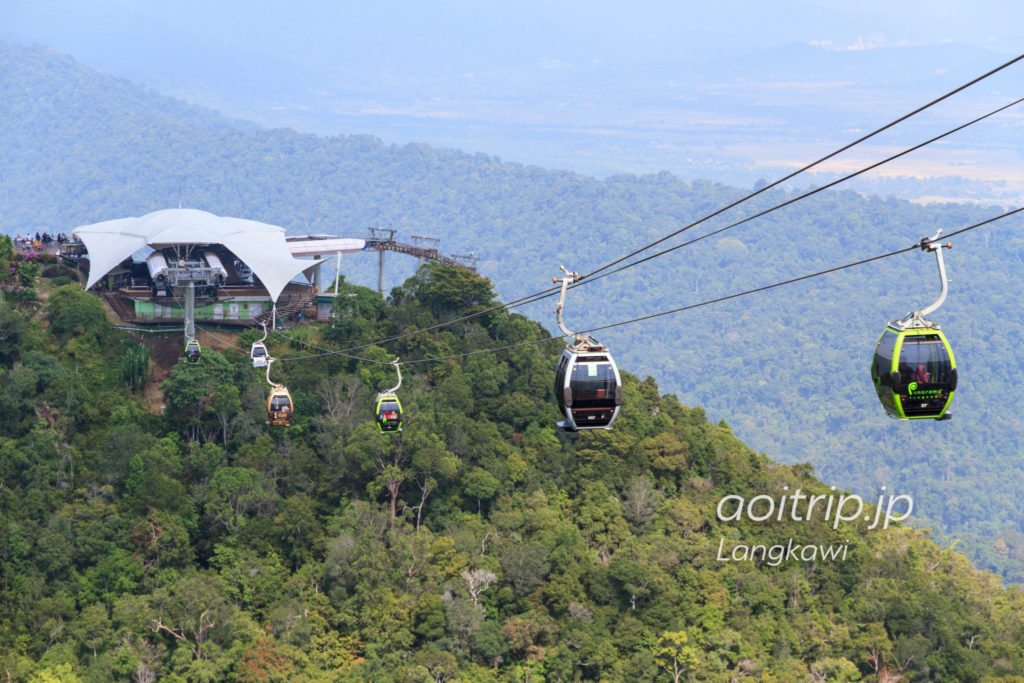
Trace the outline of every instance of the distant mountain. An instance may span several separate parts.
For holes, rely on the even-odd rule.
[[[745,191],[705,181],[684,182],[668,174],[595,178],[421,145],[391,146],[369,136],[318,137],[243,125],[97,73],[47,50],[3,46],[0,54],[0,115],[6,124],[0,140],[0,229],[8,233],[72,227],[100,220],[143,213],[178,204],[282,225],[294,232],[360,235],[368,225],[391,226],[402,235],[438,236],[445,253],[473,253],[506,301],[548,287],[560,264],[585,273],[737,199]],[[1024,426],[1007,389],[1024,382],[1024,358],[1017,292],[1024,290],[1024,246],[1017,218],[960,237],[948,259],[953,284],[949,300],[936,315],[952,341],[962,372],[951,423],[897,424],[885,418],[869,382],[868,362],[884,322],[931,301],[936,294],[935,265],[919,252],[723,304],[601,333],[626,370],[651,375],[688,405],[705,407],[715,420],[724,419],[753,447],[785,462],[811,462],[822,476],[871,498],[883,487],[915,496],[915,513],[938,533],[957,535],[979,565],[997,568],[1014,581],[1024,580],[1024,516],[1017,499],[1024,472],[1018,445]],[[573,291],[565,310],[569,327],[590,328],[726,295],[914,244],[940,227],[948,232],[1000,213],[997,208],[968,205],[917,206],[898,200],[829,191],[702,243]],[[345,257],[345,273],[356,283],[375,284],[373,258]],[[414,260],[390,256],[388,286],[411,275]],[[735,215],[744,216],[794,196],[792,192],[772,191]],[[522,310],[551,325],[553,302],[547,300]],[[686,236],[725,224],[719,220]]]
[[[967,26],[986,23],[980,10],[968,17],[899,17],[900,8],[828,8],[796,0],[781,6],[744,8],[745,22],[735,23],[728,8],[654,3],[627,13],[606,5],[518,3],[515,7],[468,7],[456,2],[436,2],[426,9],[388,2],[371,8],[314,4],[285,9],[256,4],[182,2],[171,11],[163,6],[130,6],[109,0],[80,7],[41,2],[12,8],[0,26],[0,37],[55,45],[98,69],[127,77],[167,94],[264,125],[320,134],[371,134],[393,143],[422,142],[603,177],[623,172],[646,173],[667,170],[684,179],[709,178],[741,187],[815,157],[816,145],[833,148],[852,139],[850,132],[877,126],[1007,60],[1012,40],[998,41]],[[981,132],[949,142],[935,164],[904,164],[899,174],[906,177],[966,177],[987,183],[984,198],[1024,197],[1024,181],[1003,171],[1016,163],[991,150],[1008,134],[1002,126],[988,126]],[[916,142],[985,105],[994,92],[1013,93],[1012,77],[969,90],[944,108],[945,114],[901,125],[897,142]],[[926,25],[954,22],[957,41],[904,39],[908,33],[932,33]],[[906,192],[908,185],[876,178],[866,192]],[[1013,194],[999,191],[998,183],[1009,175]],[[941,195],[926,188],[914,197]]]

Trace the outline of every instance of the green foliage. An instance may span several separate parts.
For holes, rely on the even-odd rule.
[[[197,364],[177,363],[172,369],[169,377],[161,384],[161,389],[167,401],[167,411],[176,426],[186,431],[194,437],[199,432],[204,408],[211,399],[217,388],[235,382],[235,370],[220,353],[207,348]]]
[[[76,285],[70,284],[59,288],[51,294],[47,301],[47,309],[51,332],[60,340],[66,343],[73,339],[84,344],[101,344],[111,339],[112,325],[107,321],[104,306],[94,295],[84,292]]]
[[[149,354],[147,348],[140,344],[125,344],[122,350],[120,368],[120,379],[133,391],[137,391],[147,383],[150,375],[149,360]]]
[[[0,266],[3,277],[7,277],[9,270],[16,258],[14,250],[14,244],[11,238],[5,234],[0,234]]]
[[[689,644],[690,639],[685,631],[670,632],[666,631],[659,636],[654,652],[656,662],[672,676],[674,682],[678,683],[688,671],[695,667],[698,660],[698,651],[694,646]]]
[[[376,326],[385,308],[385,303],[378,293],[365,287],[361,287],[341,282],[332,305],[332,315],[327,334],[327,338],[339,344],[352,345],[373,337],[376,332]]]
[[[436,316],[443,319],[465,315],[493,304],[493,292],[490,282],[476,274],[454,266],[430,263],[421,270],[416,279],[417,284],[410,293],[414,296]]]
[[[28,326],[28,321],[24,315],[0,299],[0,361],[8,363],[14,360],[16,351],[20,346],[22,336],[26,333]]]
[[[0,304],[8,298],[14,301],[25,301],[34,299],[35,295],[34,288],[35,281],[39,274],[39,265],[31,254],[21,255],[14,253],[13,241],[6,234],[0,234]]]
[[[216,524],[221,526],[230,534],[237,534],[252,515],[268,516],[273,510],[275,495],[259,472],[246,467],[222,467],[215,472],[205,497],[205,508],[207,516]]]

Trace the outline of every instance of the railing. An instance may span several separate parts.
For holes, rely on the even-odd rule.
[[[366,244],[365,249],[386,250],[410,255],[430,261],[454,266],[475,272],[475,267],[469,266],[454,258],[441,254],[436,248],[424,248],[398,242],[392,239],[382,239],[371,236],[365,239]]]

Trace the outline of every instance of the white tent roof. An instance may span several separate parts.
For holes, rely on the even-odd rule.
[[[82,239],[89,254],[90,268],[87,288],[94,284],[125,259],[146,246],[158,249],[167,246],[179,244],[222,244],[249,266],[266,287],[272,298],[276,301],[287,284],[297,274],[310,267],[310,263],[293,258],[286,242],[284,228],[252,220],[217,216],[208,212],[192,209],[166,209],[138,217],[116,219],[75,228],[72,232]]]

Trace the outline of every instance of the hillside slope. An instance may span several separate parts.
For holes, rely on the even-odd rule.
[[[478,310],[492,301],[489,282],[448,267],[428,267],[397,289],[387,305],[371,290],[344,284],[344,316],[330,327],[298,327],[270,338],[275,380],[286,382],[297,403],[293,427],[264,427],[265,381],[241,350],[207,351],[198,365],[177,364],[162,387],[169,405],[159,417],[125,383],[144,381],[126,360],[144,352],[137,341],[111,327],[98,300],[72,284],[55,287],[52,265],[37,286],[47,292],[45,304],[33,303],[32,279],[3,278],[0,408],[0,666],[10,680],[610,680],[732,680],[736,677],[972,680],[1019,673],[1024,665],[1024,594],[898,522],[904,507],[845,507],[855,499],[815,479],[809,466],[780,466],[738,442],[728,427],[660,392],[654,379],[625,374],[624,409],[612,432],[557,434],[551,384],[559,347],[536,322],[502,312],[400,342],[398,352],[407,362],[519,343],[509,350],[406,366],[401,393],[407,417],[402,435],[379,435],[369,416],[372,396],[395,379],[389,366],[332,355],[311,356],[306,343],[332,346],[354,337],[376,337]],[[798,503],[801,493],[829,506],[827,516]],[[362,357],[387,362],[393,353],[369,346]],[[244,350],[256,335],[250,330],[235,341]]]
[[[61,230],[93,221],[143,213],[177,204],[284,225],[292,231],[358,235],[370,224],[441,237],[444,252],[474,253],[504,299],[542,290],[561,264],[584,273],[740,197],[745,191],[705,182],[684,183],[669,175],[613,177],[605,181],[419,145],[389,146],[367,136],[324,138],[243,126],[96,73],[48,51],[0,46],[0,114],[7,123],[0,145],[4,206],[0,229],[9,233],[45,228]],[[1024,579],[1024,512],[1016,501],[1024,476],[1018,443],[1024,426],[1004,388],[1024,382],[1024,348],[1014,342],[1021,329],[1016,293],[1024,289],[1024,247],[1018,218],[962,237],[948,259],[953,282],[949,300],[934,317],[944,325],[961,365],[961,383],[948,424],[897,424],[884,417],[867,377],[872,348],[885,322],[935,297],[934,265],[923,256],[910,254],[742,300],[602,333],[626,370],[658,376],[662,385],[689,405],[702,405],[714,419],[725,418],[751,447],[783,462],[811,462],[824,477],[843,481],[863,497],[875,497],[883,486],[915,495],[918,515],[937,532],[958,537],[976,561],[1016,581]],[[728,294],[913,244],[939,227],[949,231],[999,213],[995,208],[947,205],[917,206],[896,200],[828,191],[717,237],[574,291],[566,307],[569,326],[588,328]],[[346,257],[345,268],[353,282],[373,283],[374,258]],[[413,260],[389,256],[389,286],[412,274]],[[794,196],[791,190],[763,194],[740,217]],[[550,320],[551,300],[520,309],[535,319]]]

